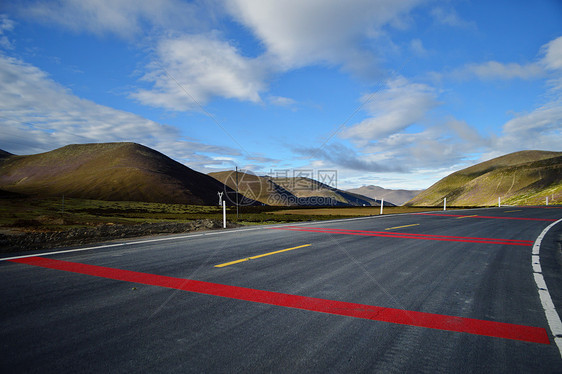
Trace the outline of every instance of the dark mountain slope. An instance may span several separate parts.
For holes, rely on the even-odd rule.
[[[358,194],[341,190],[309,178],[302,177],[298,178],[292,177],[282,178],[278,178],[266,176],[259,176],[249,173],[231,171],[212,172],[209,175],[232,188],[236,190],[236,176],[238,176],[238,191],[242,194],[251,199],[257,200],[268,205],[287,206],[380,206],[380,202],[368,197]],[[385,205],[390,206],[393,204],[385,202]]]
[[[49,152],[26,156],[9,156],[0,160],[0,189],[28,195],[51,196],[63,196],[92,199],[158,202],[209,205],[218,203],[217,191],[225,191],[225,186],[213,178],[193,170],[155,150],[135,143],[101,143],[91,144],[69,145]],[[227,186],[227,192],[234,194]]]

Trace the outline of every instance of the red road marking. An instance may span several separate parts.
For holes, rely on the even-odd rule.
[[[552,222],[557,221],[557,219],[537,218],[510,217],[488,216],[484,216],[476,215],[474,216],[469,217],[472,218],[476,218],[495,219],[518,220],[541,221],[545,221]],[[418,215],[438,216],[447,217],[466,217],[466,215],[443,214],[427,213],[413,213],[411,214]]]
[[[347,235],[386,237],[424,240],[445,241],[459,242],[476,243],[499,244],[508,245],[529,246],[533,246],[533,241],[525,240],[502,239],[494,238],[464,237],[439,235],[417,234],[390,232],[355,230],[340,229],[334,228],[300,227],[295,226],[286,226],[282,227],[272,227],[271,229],[281,230],[296,231],[312,232],[327,233]]]
[[[41,257],[24,258],[11,260],[11,262],[65,271],[123,281],[162,287],[265,304],[371,320],[406,325],[508,339],[544,344],[550,344],[546,329],[542,328],[506,323],[428,313],[389,308],[338,301],[239,287],[201,281],[163,276],[85,264],[57,260]]]

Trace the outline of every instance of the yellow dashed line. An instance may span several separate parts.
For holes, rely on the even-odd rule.
[[[400,226],[388,228],[384,229],[386,230],[391,230],[401,228],[410,227],[420,225],[418,224],[413,224],[409,225]]]
[[[305,244],[307,245],[303,245],[289,248],[276,251],[258,255],[233,261],[217,265],[214,266],[219,268],[227,266],[259,258],[267,256],[284,252],[292,250],[309,246],[311,246],[311,244]]]

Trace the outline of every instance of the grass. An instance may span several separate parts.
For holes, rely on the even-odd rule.
[[[144,222],[160,222],[165,221],[186,222],[202,217],[209,218],[212,214],[219,216],[219,207],[195,206],[172,204],[108,201],[77,199],[67,199],[47,198],[41,199],[29,198],[0,200],[0,226],[40,229],[57,231],[73,227],[84,227],[110,223],[119,224],[132,224]]]
[[[273,214],[294,215],[323,216],[329,216],[333,218],[336,216],[344,216],[353,217],[379,215],[380,213],[380,207],[342,207],[340,208],[319,208],[297,209],[279,210],[281,211],[272,212]],[[425,211],[442,210],[442,207],[413,207],[399,206],[397,207],[384,207],[383,214],[396,214],[418,212]]]
[[[456,172],[444,178],[410,201],[416,205],[432,205],[439,204],[446,196],[448,203],[458,205],[470,205],[477,206],[497,204],[498,196],[506,204],[536,205],[545,203],[546,196],[550,196],[549,201],[559,202],[562,191],[562,182],[560,177],[562,169],[562,152],[522,151],[496,158]]]
[[[60,231],[71,228],[94,226],[104,224],[127,224],[132,225],[145,222],[187,222],[199,219],[209,219],[222,221],[222,209],[218,206],[207,206],[121,201],[106,201],[69,198],[65,199],[59,198],[2,198],[0,202],[0,227],[25,231]],[[263,206],[259,207],[239,207],[239,213],[237,218],[236,207],[227,207],[227,221],[248,225],[284,223],[375,215],[380,213],[380,207],[370,207],[312,208],[302,207],[287,209],[283,207]],[[384,214],[391,214],[442,209],[441,208],[385,207]]]

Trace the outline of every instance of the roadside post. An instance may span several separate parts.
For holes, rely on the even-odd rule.
[[[222,203],[223,209],[223,228],[226,228],[226,203],[223,199]]]
[[[448,199],[444,198],[443,210],[446,211],[446,206],[447,200]]]
[[[381,198],[380,211],[380,215],[383,215],[384,199],[385,198]]]

